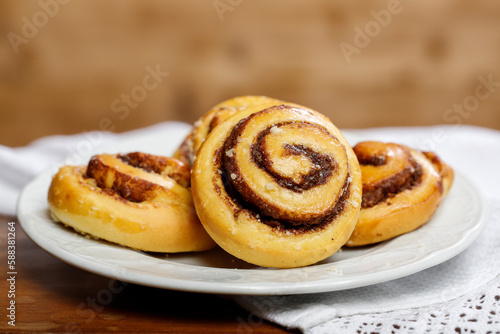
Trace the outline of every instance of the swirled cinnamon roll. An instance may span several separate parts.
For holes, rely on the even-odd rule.
[[[178,149],[174,153],[173,157],[180,160],[189,166],[192,165],[194,158],[200,147],[210,132],[219,124],[236,113],[254,107],[259,107],[263,109],[269,107],[276,105],[282,104],[285,102],[276,99],[264,96],[242,96],[226,100],[216,105],[205,114],[197,121],[195,123],[193,128]]]
[[[432,152],[419,152],[401,144],[367,141],[356,144],[353,149],[359,161],[361,168],[363,187],[362,207],[359,221],[346,246],[360,246],[380,242],[414,230],[428,221],[437,209],[443,198],[448,193],[453,181],[453,170]]]
[[[231,254],[250,263],[266,267],[289,268],[313,264],[335,253],[349,238],[358,218],[361,202],[361,177],[358,162],[351,148],[339,130],[324,116],[310,109],[295,105],[283,104],[267,108],[251,107],[237,113],[212,130],[197,153],[192,172],[192,189],[194,201],[200,220],[211,237],[224,249]]]
[[[49,208],[53,217],[57,220],[84,234],[139,250],[157,252],[177,252],[200,251],[212,248],[215,244],[207,234],[198,219],[193,205],[190,189],[190,169],[183,163],[175,159],[141,153],[130,153],[123,155],[102,154],[94,156],[87,166],[63,166],[53,178],[48,193]]]

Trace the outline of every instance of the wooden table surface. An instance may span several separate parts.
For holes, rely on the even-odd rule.
[[[45,333],[49,332],[90,333],[152,333],[289,333],[291,332],[263,320],[247,312],[231,301],[213,295],[164,290],[121,282],[87,272],[69,265],[50,255],[33,243],[23,231],[16,217],[0,217],[0,248],[2,256],[3,279],[0,280],[1,308],[3,313],[9,312],[10,301],[15,300],[15,328],[9,325],[8,313],[1,318],[0,332],[28,332]],[[15,274],[10,276],[8,264],[8,222],[14,222],[15,230]],[[14,275],[13,287],[7,279]]]

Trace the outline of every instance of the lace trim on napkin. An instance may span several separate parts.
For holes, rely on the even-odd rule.
[[[388,312],[380,314],[356,315],[331,320],[308,329],[303,329],[305,333],[315,334],[332,333],[332,329],[339,333],[351,333],[364,334],[377,333],[382,334],[415,333],[465,333],[469,334],[476,333],[483,333],[500,334],[500,275],[496,278],[480,290],[457,299],[422,308]]]

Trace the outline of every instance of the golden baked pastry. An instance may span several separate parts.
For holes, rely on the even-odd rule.
[[[192,190],[195,206],[201,222],[218,245],[231,254],[250,263],[265,267],[288,268],[310,265],[328,257],[345,244],[351,234],[358,219],[361,203],[361,176],[358,162],[351,148],[341,133],[324,115],[304,107],[288,103],[270,107],[252,106],[235,114],[212,130],[198,151],[192,170]]]
[[[200,251],[212,248],[215,244],[205,231],[199,221],[195,212],[189,187],[190,181],[190,170],[186,165],[175,159],[141,153],[131,153],[123,155],[104,154],[93,156],[87,167],[83,166],[63,166],[53,178],[48,193],[49,208],[54,218],[82,233],[135,249],[154,252],[177,252]]]
[[[443,198],[447,195],[452,186],[454,178],[454,172],[452,168],[438,157],[434,152],[430,152],[422,151],[421,153],[425,155],[437,170],[441,177],[442,182]]]
[[[257,106],[263,109],[269,107],[285,103],[282,101],[264,96],[240,96],[221,102],[212,108],[197,121],[195,123],[193,128],[178,149],[174,152],[173,157],[180,160],[190,166],[192,165],[194,157],[199,149],[201,145],[211,131],[220,123],[236,113],[247,109],[253,107]]]
[[[437,209],[443,198],[448,192],[453,182],[453,170],[432,152],[419,152],[403,145],[392,143],[384,143],[372,141],[367,141],[356,144],[353,149],[360,163],[363,183],[363,192],[362,207],[359,220],[354,231],[346,245],[351,246],[360,246],[380,242],[414,230],[428,221]]]

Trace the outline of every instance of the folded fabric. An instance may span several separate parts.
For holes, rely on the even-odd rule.
[[[118,145],[122,142],[127,142],[127,147],[133,147],[134,139],[146,136],[158,136],[174,129],[184,131],[190,130],[190,125],[178,122],[165,122],[156,125],[120,134],[98,131],[65,136],[61,135],[41,138],[24,147],[14,148],[0,145],[0,214],[14,216],[16,212],[16,205],[20,192],[25,185],[41,172],[50,168],[56,172],[61,165],[85,165],[92,154],[105,151],[112,144]]]
[[[324,333],[500,333],[500,230],[500,193],[496,190],[500,183],[500,176],[497,171],[500,160],[500,131],[464,126],[444,126],[423,128],[391,128],[348,131],[366,139],[403,143],[418,149],[434,151],[454,168],[457,172],[471,180],[479,189],[488,203],[489,210],[486,227],[473,244],[457,256],[439,265],[401,279],[355,289],[326,293],[280,296],[234,296],[234,300],[253,314],[288,328],[296,328],[305,333],[317,334]],[[242,322],[242,328],[248,330],[260,324],[250,317],[247,322]],[[444,234],[435,238],[447,238]]]

